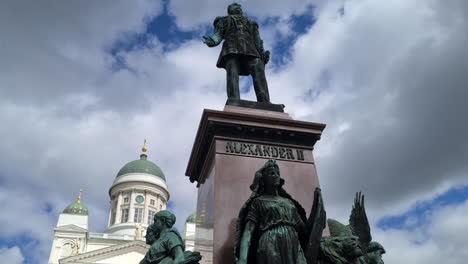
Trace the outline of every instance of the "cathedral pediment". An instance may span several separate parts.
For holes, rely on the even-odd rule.
[[[93,264],[97,263],[108,264],[121,264],[138,263],[138,261],[142,259],[150,247],[142,241],[133,241],[123,244],[109,247],[84,253],[78,255],[65,258],[59,260],[59,264]],[[135,259],[139,259],[136,263]]]
[[[88,232],[88,230],[73,224],[69,224],[69,225],[60,226],[55,228],[54,230],[57,231],[80,232]]]

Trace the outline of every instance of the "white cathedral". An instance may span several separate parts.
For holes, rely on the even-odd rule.
[[[107,228],[104,233],[90,232],[88,225],[89,211],[82,202],[81,191],[76,201],[65,208],[59,216],[58,222],[54,232],[54,237],[48,264],[91,264],[95,263],[110,264],[138,264],[143,258],[149,248],[145,243],[144,235],[148,226],[153,223],[153,217],[156,212],[165,209],[170,196],[166,182],[165,176],[160,168],[155,164],[147,159],[146,141],[139,159],[129,162],[119,170],[113,183],[109,190],[110,206]],[[192,216],[187,219],[183,234],[186,238],[187,250],[193,250],[193,231],[194,221]]]

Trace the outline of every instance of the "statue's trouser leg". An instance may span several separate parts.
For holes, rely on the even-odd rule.
[[[226,59],[225,67],[227,76],[227,91],[228,99],[240,100],[239,81],[239,73],[240,69],[239,65],[239,61],[237,56],[230,56],[228,55]]]
[[[252,75],[254,88],[258,102],[265,102],[269,103],[270,101],[268,87],[265,75],[265,67],[263,62],[260,58],[256,58],[254,57],[248,60],[248,66],[250,74]]]

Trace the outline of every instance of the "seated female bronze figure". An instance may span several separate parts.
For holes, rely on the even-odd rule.
[[[148,227],[145,238],[147,244],[152,246],[145,256],[143,260],[140,261],[140,264],[197,264],[201,258],[200,253],[196,252],[184,251],[184,243],[178,231],[173,226],[176,220],[175,215],[166,210],[162,210],[154,215],[154,223]]]
[[[279,168],[275,160],[269,160],[261,169],[256,172],[253,183],[250,187],[253,195],[246,201],[240,212],[237,224],[236,237],[236,249],[235,253],[238,264],[316,264],[322,232],[325,225],[326,218],[320,191],[317,187],[314,196],[314,203],[308,220],[305,211],[301,205],[295,200],[282,188],[284,181],[280,176]]]

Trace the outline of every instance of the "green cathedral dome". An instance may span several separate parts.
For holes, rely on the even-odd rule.
[[[88,210],[86,206],[81,202],[81,191],[80,194],[78,197],[77,201],[67,206],[63,211],[63,213],[69,214],[84,215],[88,215]]]
[[[188,218],[187,216],[186,223],[195,223],[196,221],[196,212],[194,212],[194,213],[189,216]]]
[[[147,160],[147,155],[145,154],[141,154],[139,160],[135,160],[128,163],[120,169],[116,177],[118,177],[125,174],[132,173],[144,173],[153,175],[158,177],[165,181],[166,181],[165,175],[162,171],[157,165],[152,162]]]

